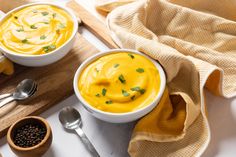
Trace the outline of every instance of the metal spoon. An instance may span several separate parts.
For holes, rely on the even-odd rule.
[[[84,133],[82,129],[81,128],[82,123],[80,114],[75,108],[71,107],[66,107],[62,109],[59,114],[59,119],[61,123],[64,127],[65,128],[69,130],[75,130],[76,132],[80,137],[82,141],[93,157],[100,157],[100,156],[92,144]]]
[[[26,79],[22,81],[17,85],[15,92],[14,92],[10,94],[4,94],[0,96],[0,100],[4,100],[0,102],[0,108],[9,103],[15,100],[24,100],[34,95],[34,94],[37,90],[37,84],[34,80],[30,79]]]

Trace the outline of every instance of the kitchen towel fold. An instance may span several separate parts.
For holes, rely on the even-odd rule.
[[[139,0],[139,1],[119,7],[112,11],[107,18],[107,25],[111,32],[113,39],[120,47],[134,49],[138,50],[157,60],[163,67],[166,73],[167,79],[167,88],[161,101],[157,107],[149,114],[140,120],[135,127],[128,149],[129,153],[132,157],[170,157],[199,156],[204,152],[210,140],[210,129],[208,123],[204,92],[205,87],[214,94],[226,97],[230,97],[235,96],[236,92],[236,9],[236,4],[234,0],[198,0]]]

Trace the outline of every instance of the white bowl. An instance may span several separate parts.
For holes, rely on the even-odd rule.
[[[72,19],[74,24],[73,29],[72,35],[71,36],[64,44],[53,51],[49,52],[50,53],[39,55],[32,55],[20,54],[12,51],[0,46],[0,51],[8,58],[14,62],[25,66],[29,66],[33,67],[44,66],[55,62],[59,60],[65,56],[72,48],[75,41],[76,35],[78,28],[78,24],[77,19],[73,12],[69,9],[65,7],[52,3],[48,3],[40,2],[38,3],[32,3],[24,5],[23,5],[12,10],[6,14],[4,14],[0,21],[4,20],[9,17],[12,13],[22,9],[23,8],[34,5],[41,5],[39,4],[50,5],[55,6],[65,11],[70,15]]]
[[[114,123],[123,123],[130,122],[136,120],[150,112],[153,108],[157,105],[161,98],[165,89],[166,83],[166,79],[165,74],[160,64],[146,55],[137,51],[129,49],[115,49],[103,52],[94,55],[83,62],[77,70],[75,74],[73,84],[75,93],[78,98],[81,102],[84,108],[94,116],[99,119],[109,122]],[[108,54],[114,53],[118,53],[119,52],[128,52],[142,55],[148,59],[155,65],[159,72],[160,76],[161,83],[160,84],[160,89],[156,97],[152,103],[140,109],[131,112],[123,113],[117,113],[105,112],[97,109],[92,106],[86,102],[86,100],[82,97],[78,88],[78,79],[80,76],[83,70],[91,63],[99,58]]]

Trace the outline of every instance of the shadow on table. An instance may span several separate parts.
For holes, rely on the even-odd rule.
[[[58,112],[59,111],[64,107],[69,106],[74,107],[79,110],[80,113],[83,121],[83,126],[82,128],[83,130],[92,142],[98,151],[99,149],[102,156],[123,157],[128,157],[127,149],[132,132],[135,122],[131,123],[121,124],[114,124],[105,122],[95,118],[86,111],[79,102],[75,95],[74,95],[63,101],[61,102],[57,105],[42,114],[42,117],[47,118],[54,113]],[[65,129],[61,126],[61,129],[64,129],[66,132],[76,134],[74,131],[70,131]],[[57,125],[61,125],[59,121],[60,120],[56,121]],[[52,157],[47,154],[48,155],[46,157]],[[79,103],[74,103],[77,102]],[[88,121],[89,123],[86,122]],[[90,129],[92,128],[93,130]],[[105,150],[103,149],[106,148]]]
[[[99,137],[93,137],[95,138],[99,138],[103,140],[103,145],[105,145],[108,149],[109,147],[110,153],[105,155],[110,156],[119,157],[117,156],[127,157],[129,156],[127,151],[128,149],[128,145],[131,137],[132,131],[136,122],[127,123],[121,124],[114,124],[105,122],[98,119],[94,118],[95,123],[94,123],[100,132]]]
[[[51,146],[47,152],[45,152],[47,153],[42,156],[44,157],[56,157],[55,153],[54,152],[53,146]]]
[[[3,148],[1,147],[7,143],[7,141],[6,137],[5,135],[2,139],[1,137],[0,144],[0,148]]]
[[[46,154],[42,156],[44,157],[56,157],[53,149],[53,144],[46,153]],[[7,136],[3,137],[0,141],[0,148],[7,143],[6,137]]]
[[[235,98],[230,99],[226,99],[221,97],[217,97],[208,92],[206,92],[206,97],[208,112],[210,126],[211,132],[211,140],[209,145],[207,149],[203,155],[203,157],[216,156],[220,151],[220,147],[221,143],[225,142],[231,139],[236,138],[236,115],[234,116],[232,112],[233,101]],[[233,106],[236,106],[235,102]]]

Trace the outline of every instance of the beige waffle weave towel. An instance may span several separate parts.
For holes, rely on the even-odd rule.
[[[133,157],[173,157],[200,156],[206,148],[210,139],[210,130],[207,118],[204,93],[204,86],[214,94],[229,97],[235,96],[236,90],[236,5],[236,0],[168,0],[141,0],[124,6],[119,7],[110,13],[107,18],[107,24],[114,40],[120,47],[127,48],[136,49],[150,56],[160,62],[165,70],[167,77],[167,88],[160,103],[151,113],[140,120],[135,127],[129,146],[129,154]]]

